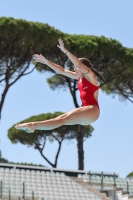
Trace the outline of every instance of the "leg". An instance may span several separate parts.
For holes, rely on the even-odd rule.
[[[91,106],[86,106],[78,108],[75,109],[57,117],[49,120],[34,122],[21,124],[17,124],[15,127],[18,129],[22,129],[28,131],[26,132],[34,132],[35,129],[40,130],[50,130],[54,129],[63,125],[72,125],[77,124],[88,125],[93,122],[97,120],[99,116],[99,110],[97,106],[95,105],[89,105]],[[29,131],[28,130],[29,128]]]

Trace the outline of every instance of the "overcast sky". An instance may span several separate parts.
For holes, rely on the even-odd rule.
[[[45,1],[40,0],[36,1],[26,0],[10,0],[0,1],[0,17],[13,17],[17,19],[21,18],[30,21],[47,23],[63,32],[71,34],[80,34],[102,36],[115,39],[121,42],[123,46],[133,48],[133,0],[113,0],[109,1],[105,0],[94,1],[86,0],[49,0]],[[118,97],[112,99],[112,96],[108,96],[100,91],[99,101],[101,112],[100,118],[96,122],[92,124],[94,128],[93,136],[84,143],[85,159],[85,170],[102,172],[118,173],[120,177],[124,177],[133,170],[133,160],[132,156],[133,148],[133,104],[127,101],[125,102],[121,102]],[[19,80],[9,91],[2,112],[2,118],[0,126],[1,148],[4,157],[13,162],[23,162],[41,164],[49,166],[41,157],[38,152],[21,144],[13,145],[7,137],[7,130],[14,124],[33,115],[50,112],[60,111],[65,112],[74,108],[74,106],[69,91],[51,91],[46,82],[46,78],[50,75],[41,74],[36,71],[35,72]],[[58,168],[77,170],[78,165],[77,154],[77,146],[76,141],[70,143],[64,142],[59,159]],[[45,150],[46,154],[51,161],[54,159],[54,153],[57,147],[56,143],[50,144],[48,143]],[[0,92],[2,89],[1,85]],[[79,96],[78,101],[80,102]]]

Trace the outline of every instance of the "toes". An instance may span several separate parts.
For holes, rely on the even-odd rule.
[[[15,128],[17,129],[21,128],[20,127],[16,125]]]
[[[33,131],[28,127],[21,127],[19,128],[29,133],[33,133]]]
[[[30,128],[25,126],[26,127],[19,125],[15,125],[15,128],[19,130],[23,130],[29,133],[33,133],[35,131]]]

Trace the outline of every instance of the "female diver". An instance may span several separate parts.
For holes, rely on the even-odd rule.
[[[34,133],[35,129],[40,130],[49,130],[54,129],[63,125],[72,125],[77,124],[84,125],[88,125],[96,121],[99,117],[100,111],[98,103],[98,91],[99,89],[97,77],[99,81],[104,82],[104,79],[97,70],[91,67],[91,64],[89,60],[85,58],[77,58],[64,47],[64,44],[62,39],[58,39],[59,44],[56,46],[63,52],[67,55],[73,64],[74,66],[74,71],[71,71],[63,68],[63,67],[56,64],[46,59],[44,56],[36,54],[33,55],[33,60],[34,58],[35,62],[39,62],[48,66],[59,73],[70,78],[79,80],[78,81],[78,88],[80,93],[80,97],[82,102],[82,107],[77,108],[59,116],[55,118],[49,120],[33,122],[19,124],[15,125],[15,128],[24,130],[29,133]]]

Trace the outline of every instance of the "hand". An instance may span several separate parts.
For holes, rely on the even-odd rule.
[[[47,64],[47,60],[48,61],[45,57],[40,54],[41,55],[37,54],[35,54],[34,53],[33,58],[35,61],[35,62],[39,62],[43,64]]]
[[[59,45],[56,46],[59,48],[61,48],[59,49],[65,53],[67,51],[64,46],[63,40],[60,38],[59,40],[58,38]]]

